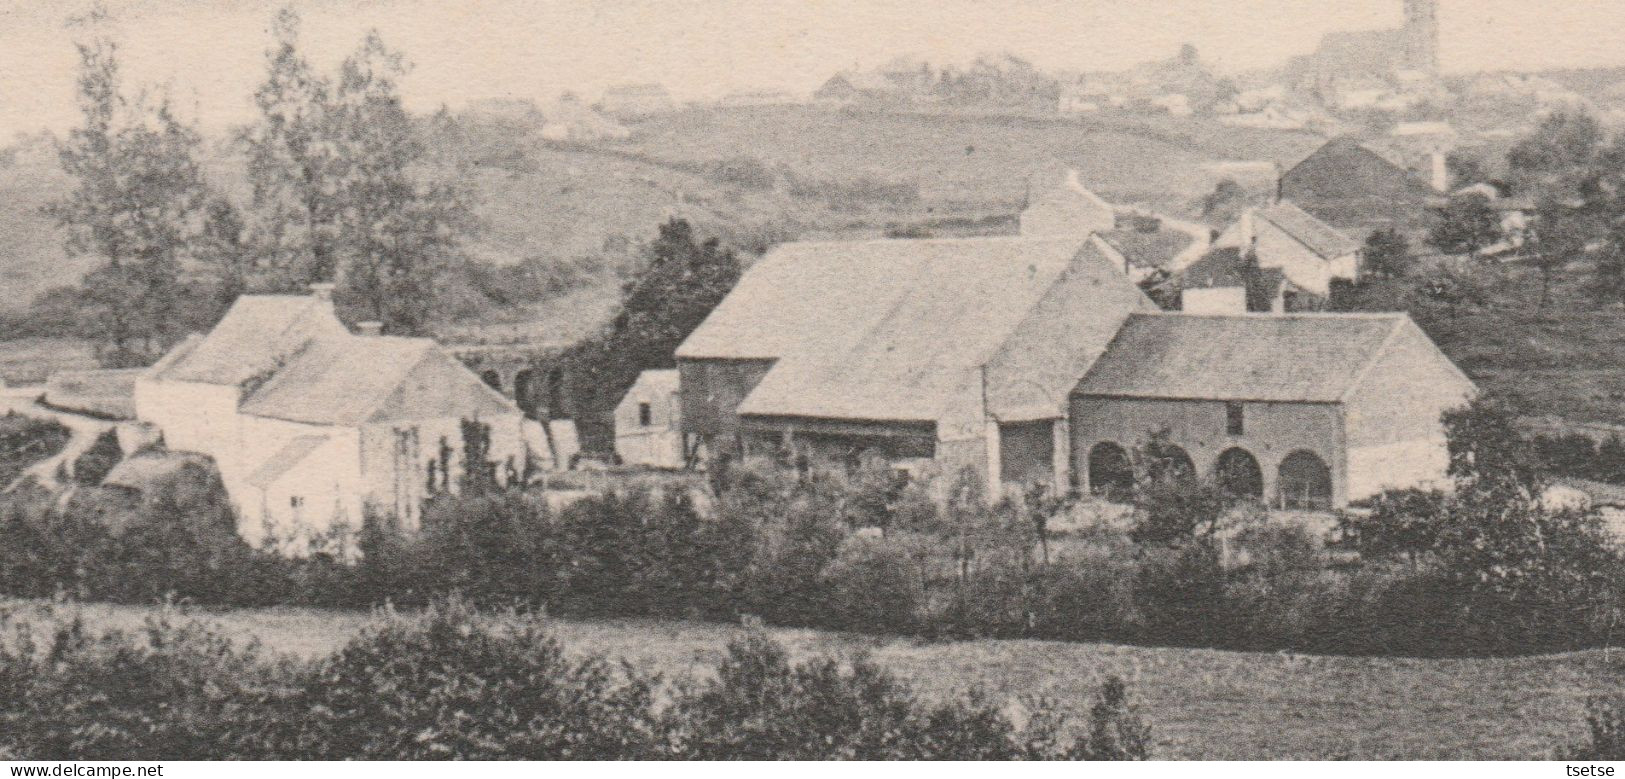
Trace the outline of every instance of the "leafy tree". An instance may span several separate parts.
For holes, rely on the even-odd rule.
[[[1508,154],[1508,163],[1520,192],[1529,193],[1533,190],[1551,187],[1590,167],[1596,160],[1605,140],[1604,131],[1597,119],[1588,113],[1582,112],[1556,112],[1545,118],[1533,133],[1516,144]]]
[[[299,50],[299,16],[285,7],[274,18],[276,45],[267,52],[268,76],[255,94],[260,120],[245,132],[244,139],[249,151],[247,169],[255,212],[254,243],[272,273],[271,287],[295,291],[312,282],[332,280],[338,269],[337,240],[333,226],[338,214],[337,151],[332,141],[336,111],[330,82],[315,71]]]
[[[255,256],[246,242],[247,228],[241,213],[231,201],[223,197],[209,197],[205,206],[201,233],[196,240],[195,257],[213,278],[214,298],[219,311],[223,312],[239,296],[249,291],[256,274]]]
[[[1528,406],[1521,398],[1503,393],[1485,393],[1461,407],[1445,412],[1441,417],[1447,436],[1449,456],[1449,475],[1461,482],[1509,488],[1515,491],[1538,496],[1545,485],[1548,475],[1535,450],[1522,435],[1517,422]]]
[[[83,21],[92,29],[88,40],[77,44],[79,56],[78,96],[84,124],[72,130],[58,151],[64,171],[76,181],[69,195],[47,206],[47,210],[67,231],[69,252],[98,258],[102,263],[84,278],[78,302],[89,330],[110,348],[103,359],[115,365],[140,364],[175,337],[182,323],[174,316],[174,305],[181,292],[180,273],[206,192],[196,155],[201,141],[197,133],[177,118],[166,95],[129,101],[122,95],[116,43],[97,27],[106,20],[99,8]]]
[[[657,238],[644,249],[644,267],[623,286],[619,312],[600,335],[579,346],[571,357],[576,369],[577,408],[602,416],[609,412],[642,370],[672,367],[676,348],[693,331],[736,284],[743,269],[737,254],[714,238],[700,238],[686,219],[674,218],[660,226]],[[608,447],[609,435],[603,430],[589,431],[590,420],[578,419],[584,439],[595,434],[599,441],[583,441],[586,446]]]
[[[1552,285],[1566,267],[1584,252],[1586,238],[1585,225],[1568,210],[1555,202],[1543,203],[1536,218],[1536,227],[1527,235],[1523,253],[1540,274],[1542,284],[1538,307],[1541,311],[1549,304]]]
[[[1435,213],[1434,223],[1429,232],[1429,243],[1445,253],[1472,255],[1499,239],[1502,233],[1499,216],[1486,196],[1476,191],[1450,198],[1449,203]]]
[[[417,182],[428,152],[401,101],[397,81],[409,69],[401,55],[387,48],[376,31],[369,33],[358,50],[343,63],[332,106],[337,169],[335,238],[349,264],[337,270],[347,292],[360,300],[369,318],[382,322],[389,332],[420,333],[434,309],[436,280],[457,259],[458,240],[471,218],[458,190],[445,181]]]
[[[1395,229],[1388,228],[1373,232],[1365,242],[1362,270],[1368,277],[1384,279],[1401,278],[1407,275],[1414,264],[1414,259],[1407,239]]]

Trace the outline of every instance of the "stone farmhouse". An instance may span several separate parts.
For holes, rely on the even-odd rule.
[[[1287,508],[1336,508],[1385,488],[1423,485],[1442,478],[1447,457],[1440,414],[1465,402],[1474,386],[1405,315],[1284,314],[1277,303],[1250,314],[1244,306],[1209,315],[1159,312],[1093,236],[1064,238],[990,238],[784,244],[764,257],[677,351],[683,432],[715,453],[786,456],[848,466],[875,454],[908,471],[958,472],[968,466],[1003,488],[1032,483],[1106,493],[1129,477],[1130,453],[1159,434],[1180,452],[1191,472],[1218,477],[1244,492]],[[1287,283],[1280,270],[1268,270],[1278,296]]]
[[[213,330],[178,344],[136,380],[134,391],[136,419],[156,427],[168,449],[211,456],[238,513],[240,533],[256,544],[269,532],[282,542],[296,543],[341,523],[356,530],[369,509],[393,515],[406,527],[415,526],[422,501],[436,490],[456,490],[463,473],[464,419],[489,425],[489,461],[500,481],[524,469],[520,409],[428,339],[381,336],[372,325],[353,335],[334,314],[330,285],[316,285],[312,296],[256,295],[241,296]]]
[[[1103,494],[1130,481],[1129,453],[1155,433],[1165,435],[1174,455],[1192,472],[1213,475],[1237,493],[1262,498],[1283,509],[1321,509],[1339,507],[1389,488],[1444,482],[1448,461],[1440,414],[1467,401],[1474,386],[1405,314],[1200,315],[1162,313],[1131,315],[1108,349],[1071,392],[1072,457],[1084,481],[1075,486]]]

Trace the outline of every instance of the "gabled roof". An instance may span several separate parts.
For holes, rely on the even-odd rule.
[[[1261,219],[1275,226],[1323,259],[1332,260],[1352,254],[1359,250],[1360,246],[1355,240],[1289,201],[1283,201],[1255,211],[1255,218]]]
[[[184,341],[152,367],[147,374],[149,378],[223,385],[239,385],[250,378],[275,368],[279,361],[311,339],[348,333],[342,323],[334,316],[330,302],[307,296],[250,295],[239,298],[215,327],[199,341]]]
[[[672,369],[643,370],[625,395],[642,397],[670,395],[679,391],[679,371]]]
[[[1051,241],[941,241],[924,268],[873,323],[849,319],[825,345],[784,356],[737,409],[743,415],[886,421],[938,421],[959,401],[981,398],[979,370],[988,365],[1036,314],[1042,301],[1060,282],[1071,281],[1078,296],[1099,298],[1096,316],[1113,318],[1112,326],[1145,299],[1094,245]],[[1082,337],[1052,328],[1043,335],[1051,338]],[[1094,350],[1104,347],[1109,328],[1101,333]],[[1053,388],[1053,397],[1064,398],[1065,386]],[[1076,372],[1062,380],[1070,384]],[[1110,285],[1112,294],[1098,289]]]
[[[285,474],[297,465],[318,448],[329,441],[331,437],[324,435],[297,436],[267,459],[247,477],[246,482],[252,486],[263,489],[275,483]]]
[[[1175,259],[1195,242],[1195,237],[1183,231],[1164,228],[1153,232],[1119,229],[1098,233],[1099,237],[1120,253],[1132,266],[1145,269],[1171,269]]]
[[[1303,314],[1210,316],[1175,314],[1138,314],[1130,317],[1109,347],[1079,383],[1072,394],[1080,396],[1338,403],[1382,353],[1390,338],[1411,323],[1405,314]]]
[[[1179,275],[1181,289],[1227,288],[1246,286],[1248,265],[1238,247],[1223,247],[1209,251],[1198,260],[1185,268]]]
[[[731,292],[675,352],[679,359],[776,359],[814,349],[838,349],[871,330],[907,296],[929,283],[943,282],[977,297],[977,281],[985,275],[1065,265],[1085,243],[1084,235],[1048,238],[1014,237],[790,243],[777,246],[750,268]]]
[[[449,416],[472,417],[518,413],[517,407],[443,352],[430,339],[348,335],[311,341],[242,402],[240,410],[245,414],[305,423],[352,426],[395,419],[417,419]]]

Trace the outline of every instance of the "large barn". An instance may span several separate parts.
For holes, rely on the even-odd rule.
[[[1207,316],[1169,313],[1134,315],[1071,393],[1072,458],[1079,470],[1079,488],[1106,495],[1129,484],[1131,455],[1158,434],[1191,472],[1217,478],[1232,490],[1291,510],[1336,508],[1388,489],[1444,482],[1448,461],[1441,415],[1467,401],[1474,386],[1405,314],[1254,314]]]
[[[772,454],[783,450],[822,461],[853,461],[869,453],[905,466],[953,471],[972,466],[992,483],[1067,480],[1066,394],[1131,313],[1155,307],[1085,235],[1059,238],[981,238],[784,244],[762,259],[677,351],[684,431],[707,442],[712,453]]]

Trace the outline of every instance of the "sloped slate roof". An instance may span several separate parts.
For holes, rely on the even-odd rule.
[[[1014,237],[790,243],[776,247],[749,269],[734,289],[676,351],[678,358],[775,359],[813,349],[842,349],[886,318],[905,297],[928,284],[946,283],[966,294],[978,296],[977,282],[983,275],[1041,265],[1052,268],[1071,259],[1085,243],[1084,235],[1052,238]]]
[[[329,441],[331,437],[324,435],[313,435],[294,438],[266,460],[245,479],[250,485],[262,489],[273,484],[318,448]]]
[[[1242,287],[1247,283],[1246,273],[1247,267],[1239,248],[1225,247],[1209,251],[1201,258],[1184,269],[1179,276],[1181,289],[1221,288]]]
[[[310,342],[241,403],[241,413],[307,423],[354,426],[369,422],[445,416],[492,416],[519,412],[513,404],[438,349],[430,339],[347,335]]]
[[[1255,216],[1274,225],[1295,239],[1323,259],[1331,260],[1357,252],[1360,246],[1354,239],[1288,201],[1284,201],[1258,210]]]
[[[1132,284],[1094,247],[1067,250],[1068,243],[1001,241],[994,257],[975,251],[951,252],[932,256],[928,271],[891,304],[880,319],[853,336],[847,333],[831,340],[846,347],[811,349],[788,355],[770,371],[739,407],[739,414],[892,421],[938,421],[956,401],[980,399],[978,370],[992,360],[1054,286],[1069,272],[1087,279],[1082,284],[1115,284],[1132,289]],[[1100,311],[1121,316],[1143,297],[1133,293],[1123,305],[1103,305]],[[1018,250],[1027,243],[1036,244],[1031,252]]]
[[[1136,267],[1150,269],[1169,269],[1175,259],[1195,242],[1195,238],[1189,234],[1178,230],[1160,229],[1154,232],[1145,232],[1134,230],[1115,230],[1099,233],[1100,237],[1125,257],[1130,264]]]
[[[223,385],[237,385],[276,366],[278,361],[310,339],[347,333],[344,326],[332,313],[331,304],[308,296],[250,295],[240,297],[215,327],[199,343],[183,342],[157,363],[148,375],[155,378]]]
[[[1405,314],[1313,314],[1202,316],[1175,314],[1138,314],[1130,317],[1115,339],[1074,390],[1074,395],[1177,399],[1245,400],[1288,402],[1338,402],[1382,352],[1389,338],[1408,323]]]

